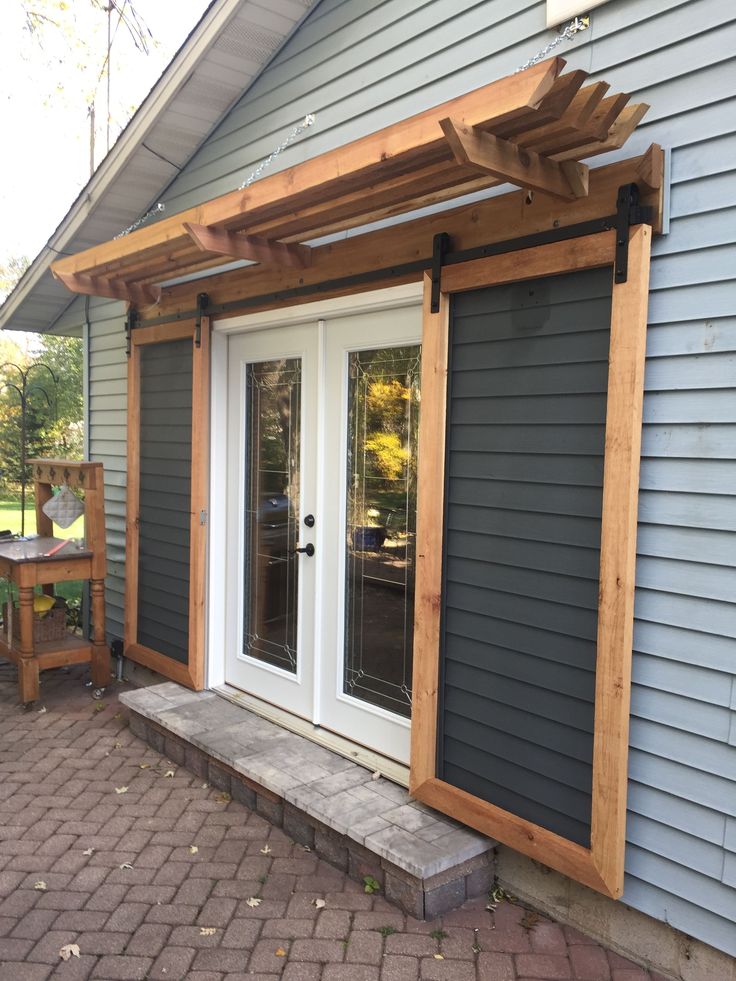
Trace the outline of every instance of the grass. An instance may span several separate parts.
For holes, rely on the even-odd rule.
[[[19,500],[2,499],[0,503],[0,531],[7,530],[19,534],[21,530],[21,508]],[[81,596],[82,582],[70,582],[58,583],[55,588],[56,594],[62,596],[68,600],[79,600]],[[54,525],[54,536],[61,538],[82,538],[84,534],[84,521],[82,516],[67,529],[61,529]],[[36,526],[35,505],[25,510],[25,534],[35,534]],[[7,598],[7,584],[0,579],[0,602],[4,602]]]
[[[21,533],[21,511],[20,500],[0,500],[0,530],[9,530],[14,533]],[[66,529],[61,529],[54,525],[54,533],[56,537],[65,538],[82,538],[84,534],[84,522],[82,516]],[[25,534],[34,534],[36,530],[35,506],[26,507],[25,516]]]

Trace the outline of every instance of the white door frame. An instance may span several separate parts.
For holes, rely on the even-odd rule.
[[[226,550],[227,532],[226,509],[226,482],[222,477],[227,471],[227,389],[228,335],[236,333],[335,319],[372,311],[422,305],[422,283],[418,282],[349,296],[322,300],[288,308],[243,315],[214,321],[211,348],[210,468],[211,472],[208,551],[206,684],[209,689],[225,685],[226,615]],[[316,658],[315,699],[319,698],[319,658]],[[319,485],[317,514],[321,514],[323,489]],[[322,555],[318,540],[317,559]],[[315,704],[315,718],[320,707]],[[321,570],[316,568],[319,583]],[[318,625],[316,641],[320,642]]]

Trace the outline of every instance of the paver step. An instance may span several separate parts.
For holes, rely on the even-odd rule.
[[[120,701],[131,710],[131,731],[176,762],[189,767],[212,784],[262,814],[296,840],[357,879],[374,878],[392,900],[417,919],[434,917],[488,890],[492,880],[495,842],[412,799],[406,789],[382,777],[375,779],[368,769],[211,692],[194,692],[171,682],[120,694]]]

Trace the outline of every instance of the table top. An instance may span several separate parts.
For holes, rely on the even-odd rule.
[[[70,540],[60,549],[49,557],[47,553],[65,540],[53,537],[38,537],[24,541],[15,541],[0,543],[0,560],[4,560],[18,564],[34,562],[50,562],[81,558],[90,558],[94,554],[91,550],[78,546]]]

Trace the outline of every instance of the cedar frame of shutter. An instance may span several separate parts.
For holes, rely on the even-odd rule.
[[[172,680],[195,690],[203,690],[205,674],[206,615],[205,606],[207,527],[201,520],[202,513],[207,511],[208,503],[210,368],[210,319],[203,317],[198,331],[194,320],[157,326],[136,328],[132,331],[128,371],[126,535],[126,554],[124,655]],[[138,599],[140,456],[140,351],[143,346],[191,338],[193,347],[192,388],[192,465],[191,473],[188,660],[185,664],[139,643],[137,637]],[[199,344],[194,341],[199,333]]]
[[[446,427],[450,310],[452,293],[610,265],[613,278],[615,235],[614,230],[442,268],[439,312],[431,313],[431,275],[424,276],[422,383],[422,421],[419,438],[413,705],[410,789],[414,797],[538,861],[612,898],[619,898],[623,888],[638,493],[651,234],[648,224],[630,227],[628,279],[622,284],[613,283],[602,506],[593,756],[591,845],[589,849],[449,784],[436,776],[441,627],[443,604],[444,478]]]

